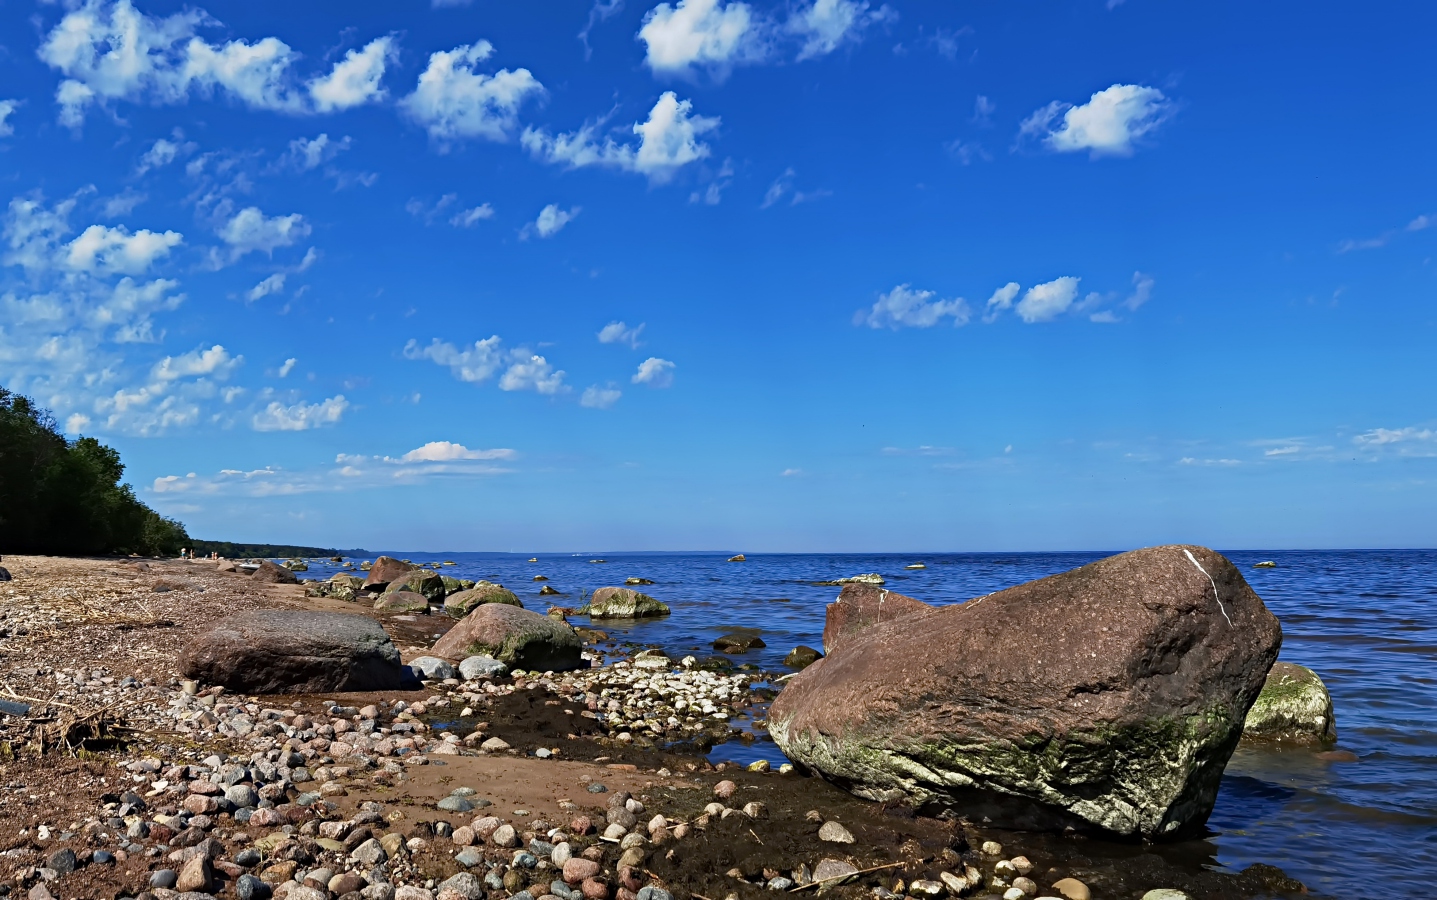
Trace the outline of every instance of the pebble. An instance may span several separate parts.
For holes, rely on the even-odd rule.
[[[601,783],[594,782],[589,784],[587,787],[587,791],[591,793],[603,793],[607,792],[607,788]]]
[[[820,827],[818,835],[821,840],[828,842],[850,844],[854,843],[855,839],[851,832],[836,821],[827,821]]]
[[[1142,900],[1193,900],[1188,894],[1179,890],[1163,888],[1149,891],[1143,895]]]
[[[986,841],[981,844],[980,851],[983,855],[988,856],[997,857],[1002,855],[1003,847],[999,842],[991,841]]]
[[[909,893],[916,897],[937,898],[945,892],[945,885],[938,881],[920,879],[909,883]]]
[[[156,888],[169,889],[173,888],[178,878],[178,874],[175,870],[169,869],[161,869],[152,873],[149,881],[149,885]]]
[[[1091,900],[1091,893],[1089,889],[1083,882],[1071,877],[1067,877],[1059,880],[1052,885],[1053,890],[1057,892],[1066,900]]]
[[[857,874],[858,869],[849,863],[841,860],[827,858],[820,861],[813,870],[813,881],[818,882],[836,881],[842,877]]]

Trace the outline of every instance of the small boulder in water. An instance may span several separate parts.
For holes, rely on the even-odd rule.
[[[755,632],[739,631],[721,636],[713,642],[713,648],[723,653],[743,653],[753,648],[762,648],[767,646]]]
[[[1256,563],[1251,567],[1255,568],[1276,568],[1277,564],[1273,561],[1263,561]]]
[[[785,665],[802,670],[823,656],[820,652],[812,648],[800,645],[794,648],[783,661]]]
[[[595,590],[588,604],[578,610],[578,614],[586,614],[593,618],[644,618],[669,615],[670,610],[668,606],[652,597],[632,589],[620,587],[606,587]]]
[[[853,584],[884,585],[885,581],[881,575],[876,573],[867,573],[832,580],[812,582],[818,586],[839,586]]]
[[[625,584],[639,586],[651,585],[655,583],[654,581],[646,578],[632,576],[625,579]]]
[[[1291,743],[1328,744],[1335,741],[1337,736],[1331,695],[1318,675],[1307,667],[1279,661],[1270,670],[1260,694],[1247,714],[1243,731],[1244,739],[1259,739]]]
[[[728,562],[745,562],[746,558],[744,554],[740,553],[727,559]]]

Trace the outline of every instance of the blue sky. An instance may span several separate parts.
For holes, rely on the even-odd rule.
[[[1180,540],[1225,547],[1437,546],[1437,353],[1437,200],[1430,45],[1437,11],[1415,4],[1176,4],[1142,0],[996,4],[844,0],[312,3],[0,2],[0,383],[47,403],[70,433],[98,436],[121,449],[140,496],[202,537],[351,546],[514,551],[613,549],[856,550],[1117,549]]]

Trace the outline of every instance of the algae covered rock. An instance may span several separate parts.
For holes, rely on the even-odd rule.
[[[522,607],[522,603],[514,593],[500,585],[485,581],[479,581],[471,588],[451,595],[445,599],[444,612],[454,618],[461,618],[482,605],[494,603]]]
[[[1296,743],[1322,744],[1334,742],[1337,736],[1331,695],[1318,675],[1307,667],[1279,661],[1272,668],[1257,699],[1247,714],[1244,726],[1244,737]]]
[[[438,574],[426,569],[417,569],[400,575],[387,584],[384,592],[406,591],[419,594],[432,601],[438,601],[443,599],[446,592],[443,580]]]
[[[792,668],[803,669],[822,658],[823,654],[811,647],[801,645],[796,647],[785,657],[784,664]]]
[[[429,611],[429,600],[422,595],[409,591],[388,591],[375,600],[374,611],[384,614],[415,613],[424,614]]]
[[[479,607],[463,618],[433,646],[433,655],[460,661],[475,655],[489,656],[513,668],[538,671],[560,671],[588,666],[581,656],[582,644],[574,629],[562,622],[519,607],[500,603],[489,603]]]
[[[958,605],[909,612],[847,632],[830,654],[794,676],[769,709],[769,732],[785,755],[867,799],[945,806],[975,821],[986,816],[998,827],[1109,832],[1131,837],[1174,838],[1199,830],[1211,812],[1222,773],[1281,645],[1281,627],[1231,562],[1212,550],[1191,546],[1164,546],[1126,553]]]
[[[670,615],[670,609],[667,605],[646,594],[624,587],[605,587],[594,591],[589,603],[576,612],[581,615],[587,614],[592,618],[643,618]]]

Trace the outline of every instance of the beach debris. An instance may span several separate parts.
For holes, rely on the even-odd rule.
[[[256,610],[230,616],[188,642],[180,657],[181,674],[197,681],[247,693],[397,690],[402,684],[400,653],[376,621],[365,616],[316,611]]]
[[[1278,660],[1269,672],[1259,696],[1246,715],[1243,738],[1302,744],[1329,744],[1336,741],[1337,735],[1332,698],[1321,678],[1310,668]]]
[[[990,792],[1014,808],[1020,800],[1025,827],[1080,828],[1148,839],[1178,837],[1201,826],[1211,811],[1219,778],[1241,734],[1245,714],[1261,690],[1281,642],[1280,626],[1230,561],[1205,547],[1166,546],[1134,551],[953,606],[889,615],[890,594],[830,605],[831,626],[825,628],[826,661],[791,678],[768,711],[768,731],[784,754],[865,797],[921,803],[943,798],[941,784],[962,784],[966,797]],[[1016,629],[1071,648],[1063,654],[995,655],[992,650]],[[1089,773],[1079,788],[1065,772],[1096,755],[1131,760],[1127,765]],[[915,641],[944,648],[941,660],[913,652]],[[1084,696],[1081,685],[1104,684],[1101,698]],[[998,744],[1012,749],[999,757],[981,749]],[[1216,587],[1224,601],[1220,607],[1207,594]]]
[[[580,615],[587,615],[593,618],[644,618],[670,615],[670,607],[650,596],[626,587],[603,587],[594,591],[588,603],[575,612]]]

